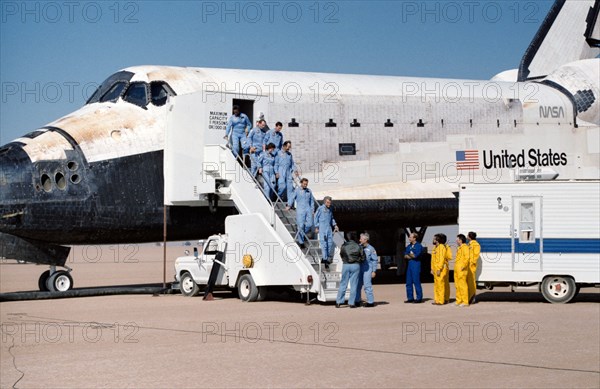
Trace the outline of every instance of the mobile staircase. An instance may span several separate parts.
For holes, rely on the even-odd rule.
[[[242,159],[233,155],[230,149],[222,145],[208,145],[204,147],[203,179],[214,183],[215,193],[203,193],[214,202],[231,201],[241,215],[260,214],[269,222],[269,227],[280,239],[284,246],[293,246],[299,254],[295,260],[300,268],[305,268],[313,277],[313,288],[308,287],[306,291],[316,293],[319,301],[335,301],[340,284],[342,263],[339,253],[339,247],[335,250],[333,262],[327,270],[321,262],[321,251],[319,240],[311,236],[305,236],[305,247],[300,247],[297,242],[298,235],[304,233],[298,229],[296,218],[296,211],[292,209],[287,210],[287,205],[276,193],[274,201],[266,196],[258,179],[254,177],[244,163]]]

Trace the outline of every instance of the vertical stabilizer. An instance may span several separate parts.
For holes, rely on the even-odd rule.
[[[600,9],[600,0],[556,0],[525,53],[520,63],[518,80],[523,81],[542,78],[546,76],[563,64],[580,60],[594,58],[600,54],[600,26],[598,18]]]

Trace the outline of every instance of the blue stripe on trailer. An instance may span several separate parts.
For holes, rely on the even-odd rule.
[[[543,239],[543,251],[551,253],[590,253],[588,254],[600,253],[600,239]]]
[[[535,242],[527,243],[520,243],[517,241],[515,241],[515,251],[522,253],[540,253],[541,249],[540,239],[536,239]]]
[[[478,238],[477,240],[481,247],[481,252],[502,252],[500,253],[508,252],[508,253],[512,252],[511,242],[511,238]]]
[[[564,238],[547,238],[543,240],[543,253],[568,253],[591,254],[596,254],[600,253],[600,239],[586,239]],[[480,238],[476,240],[480,243],[482,252],[497,252],[508,253],[512,252],[511,242],[511,238]],[[542,244],[538,238],[535,243],[519,243],[515,240],[515,248],[517,252],[540,252],[540,247]]]

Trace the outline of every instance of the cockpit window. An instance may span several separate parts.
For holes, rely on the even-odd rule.
[[[89,104],[94,103],[99,101],[100,95],[102,93],[101,86],[99,86],[94,92],[90,98],[86,101],[86,104]]]
[[[169,96],[176,96],[176,94],[167,82],[159,80],[149,82],[149,84],[141,81],[131,82],[135,74],[128,71],[120,71],[110,76],[99,86],[85,104],[90,104],[100,102],[117,102],[120,96],[125,101],[141,107],[146,108],[149,102],[158,107],[165,105]]]
[[[147,96],[146,83],[137,82],[131,84],[128,89],[123,99],[128,102],[139,106],[145,108],[148,102],[147,100]]]
[[[99,86],[85,104],[90,104],[98,102],[102,96],[104,96],[108,90],[112,88],[116,82],[123,82],[127,84],[132,78],[134,75],[134,73],[127,71],[120,71],[115,73],[110,76]]]
[[[128,83],[124,82],[117,82],[101,97],[99,101],[102,102],[116,102],[118,99],[122,94]]]
[[[167,101],[169,94],[163,82],[152,82],[151,85],[151,100],[153,105],[158,106],[163,106]]]

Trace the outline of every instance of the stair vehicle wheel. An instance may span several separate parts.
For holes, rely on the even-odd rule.
[[[38,281],[38,286],[40,291],[48,291],[48,289],[46,283],[50,275],[50,271],[48,270],[47,270],[41,274]]]
[[[575,296],[577,292],[577,287],[574,280],[570,277],[560,276],[547,276],[542,283],[541,290],[543,295],[546,300],[552,303],[566,303],[572,300]]]
[[[51,292],[65,292],[73,288],[73,280],[70,274],[66,271],[57,271],[47,279],[46,284],[47,289]]]
[[[180,286],[180,290],[183,296],[191,297],[195,296],[199,293],[200,289],[189,272],[184,272],[181,277]]]
[[[250,274],[245,274],[240,277],[238,285],[238,290],[239,298],[243,301],[253,302],[257,300],[259,293],[258,289],[255,284]]]

